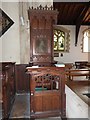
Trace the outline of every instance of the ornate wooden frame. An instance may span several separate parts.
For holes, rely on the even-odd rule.
[[[14,23],[10,17],[0,8],[0,37],[11,27]]]

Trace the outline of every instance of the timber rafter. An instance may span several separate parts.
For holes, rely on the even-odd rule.
[[[85,18],[85,16],[90,6],[90,0],[83,9],[81,13],[76,22],[76,33],[75,46],[77,46],[78,38],[79,30],[84,18]],[[88,15],[89,15],[89,14],[88,13]]]

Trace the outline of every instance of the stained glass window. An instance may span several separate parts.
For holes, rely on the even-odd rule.
[[[65,32],[62,31],[57,29],[54,29],[54,51],[64,51],[65,47]]]
[[[90,29],[86,30],[85,29],[83,36],[83,52],[90,52]]]

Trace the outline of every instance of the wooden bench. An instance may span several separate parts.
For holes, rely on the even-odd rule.
[[[66,73],[67,79],[72,80],[73,80],[73,77],[77,77],[84,76],[88,77],[90,80],[90,69],[69,69],[71,70],[67,70]]]
[[[86,68],[83,66],[86,66],[88,62],[89,61],[76,61],[75,64],[76,68],[81,69]]]

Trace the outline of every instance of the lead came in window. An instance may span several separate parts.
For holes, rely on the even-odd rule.
[[[54,29],[53,30],[54,36],[53,34],[54,44],[54,57],[59,57],[59,53],[62,52],[69,52],[70,46],[70,30],[68,30],[65,28],[60,26],[54,25],[53,27]]]
[[[59,30],[56,30],[55,28],[54,33],[54,51],[64,51],[65,47],[65,33],[63,31]]]

